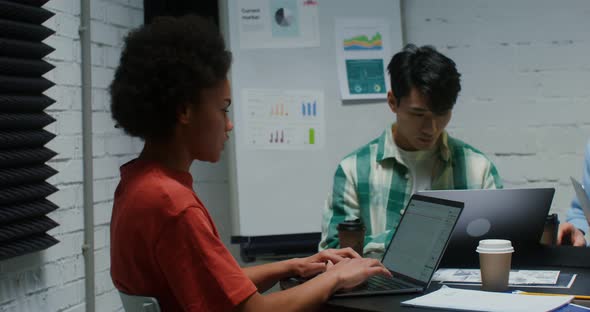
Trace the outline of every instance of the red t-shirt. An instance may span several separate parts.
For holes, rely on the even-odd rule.
[[[154,162],[136,159],[121,167],[121,180],[115,193],[111,225],[111,273],[114,284],[120,290],[128,294],[157,297],[163,312],[182,311],[229,311],[253,294],[258,289],[244,273],[222,242],[208,212],[192,189],[192,177],[189,173],[168,169]]]

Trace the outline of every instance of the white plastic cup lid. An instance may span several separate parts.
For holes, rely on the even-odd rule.
[[[512,245],[510,240],[498,239],[486,239],[479,241],[479,245],[476,250],[476,252],[481,253],[498,253],[496,254],[505,253],[513,253],[514,249]]]

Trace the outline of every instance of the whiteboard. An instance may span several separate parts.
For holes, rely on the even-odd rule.
[[[230,75],[232,87],[232,116],[234,123],[234,130],[227,146],[233,235],[246,237],[320,232],[322,212],[328,195],[331,191],[333,175],[340,160],[346,155],[380,135],[395,119],[385,100],[364,100],[342,101],[338,81],[334,27],[337,18],[384,18],[390,22],[391,49],[396,52],[402,48],[402,42],[399,0],[318,0],[319,46],[281,48],[277,47],[254,49],[240,47],[240,16],[237,0],[226,0],[220,4],[222,29],[234,59]],[[282,91],[312,90],[323,92],[323,133],[316,134],[321,141],[314,148],[296,149],[273,149],[254,147],[250,142],[248,106],[244,102],[244,92],[261,89]],[[241,1],[294,2],[306,0],[238,0]],[[390,56],[384,62],[387,67]]]

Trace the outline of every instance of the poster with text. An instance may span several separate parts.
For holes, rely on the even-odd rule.
[[[392,47],[391,24],[383,19],[356,19],[341,18],[336,19],[335,30],[336,39],[335,43],[338,66],[338,77],[342,100],[359,99],[385,99],[390,82],[387,72],[387,65],[393,54]]]
[[[289,150],[310,150],[319,149],[324,146],[325,130],[324,101],[324,95],[322,91],[312,90],[250,89],[242,89],[245,138],[246,145],[253,148],[260,149]]]
[[[311,47],[316,47],[320,45],[319,32],[319,17],[318,12],[319,0],[237,0],[234,2],[238,9],[240,44],[241,49],[278,48]]]

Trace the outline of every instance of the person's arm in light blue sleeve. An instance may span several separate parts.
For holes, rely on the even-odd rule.
[[[588,223],[580,205],[576,197],[572,202],[572,206],[567,213],[566,221],[574,225],[578,229],[585,233],[588,233],[589,227]]]
[[[568,212],[567,218],[567,222],[572,223],[575,227],[579,229],[585,233],[588,233],[589,229],[589,224],[580,205],[579,201],[576,196],[572,202],[572,206]],[[583,179],[582,183],[587,194],[590,195],[590,141],[586,147]]]
[[[574,243],[576,236],[580,240],[580,235],[575,233],[576,229],[588,234],[590,228],[577,196],[576,198],[575,195],[567,214],[566,222],[560,226],[558,237],[559,244],[563,235],[572,237],[569,239]],[[590,142],[588,142],[585,152],[585,158],[582,183],[587,194],[590,194]],[[589,242],[584,240],[582,245],[588,245]],[[574,228],[572,230],[571,226],[572,224]],[[582,234],[581,238],[583,238]]]

